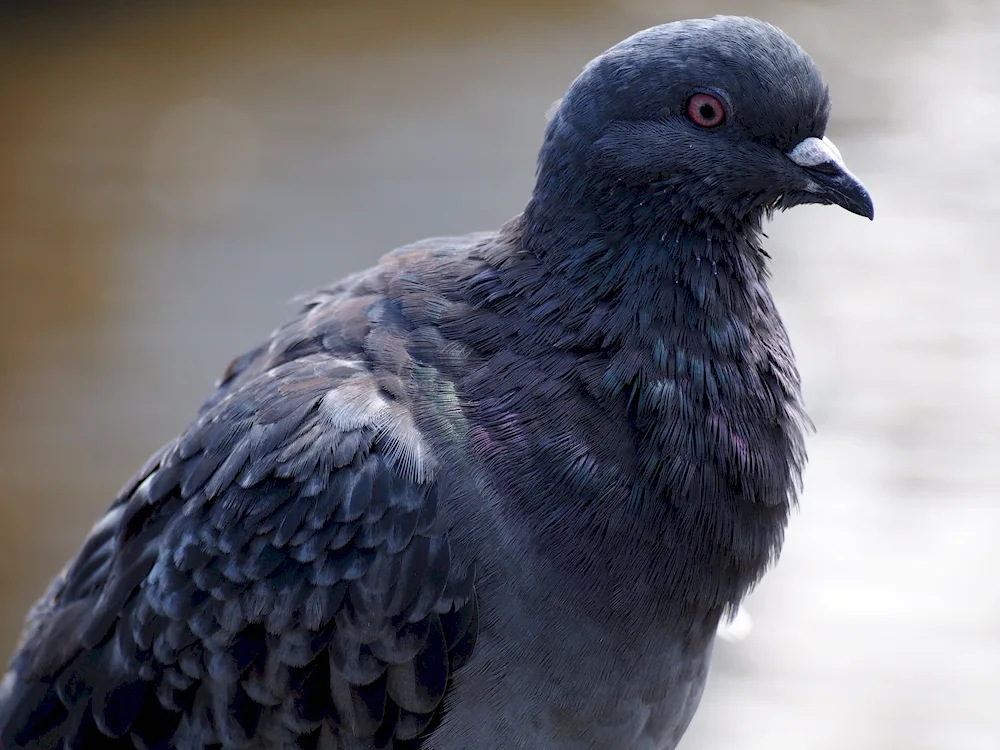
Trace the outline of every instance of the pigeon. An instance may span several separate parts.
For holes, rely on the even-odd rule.
[[[770,294],[761,223],[775,211],[806,203],[831,204],[872,219],[873,200],[825,134],[830,108],[829,91],[812,59],[782,31],[757,19],[718,17],[658,25],[621,42],[588,64],[558,105],[545,130],[534,189],[524,211],[496,231],[424,240],[389,253],[375,266],[306,296],[299,315],[229,366],[190,426],[153,456],[124,487],[71,562],[33,609],[0,691],[0,736],[3,748],[449,750],[474,748],[656,750],[675,749],[701,699],[717,629],[776,559],[800,487],[808,425],[790,343]]]

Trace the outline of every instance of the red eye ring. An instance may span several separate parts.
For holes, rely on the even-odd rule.
[[[687,113],[690,120],[697,125],[704,128],[716,127],[724,122],[726,114],[722,102],[715,96],[705,93],[696,93],[688,100]]]

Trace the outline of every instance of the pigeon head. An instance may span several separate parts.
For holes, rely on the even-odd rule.
[[[648,223],[650,209],[660,213],[658,217],[712,233],[738,230],[759,223],[765,212],[805,203],[834,204],[871,219],[874,207],[866,188],[847,169],[838,151],[825,135],[830,105],[828,90],[814,62],[790,37],[771,25],[750,18],[718,17],[660,25],[635,34],[592,61],[575,81],[552,115],[540,155],[535,200],[555,199],[564,206],[597,209],[602,225]]]

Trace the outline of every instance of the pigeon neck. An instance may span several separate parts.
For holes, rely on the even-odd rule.
[[[534,195],[520,221],[521,244],[544,268],[543,278],[551,297],[558,299],[564,323],[580,328],[580,345],[615,346],[653,345],[663,331],[690,339],[703,339],[706,358],[729,354],[725,331],[742,322],[751,328],[763,309],[772,307],[767,287],[767,256],[758,244],[760,220],[736,231],[683,222],[669,204],[657,205],[623,190],[614,208],[587,201],[566,202],[566,195]]]
[[[518,223],[523,257],[505,268],[508,285],[531,280],[517,295],[531,329],[547,331],[539,347],[555,346],[579,356],[581,374],[599,368],[587,391],[600,401],[609,425],[617,424],[633,450],[638,471],[626,501],[612,494],[594,500],[592,512],[573,521],[581,538],[604,538],[612,549],[632,549],[619,557],[625,569],[653,571],[651,601],[687,602],[693,611],[735,605],[760,576],[779,548],[790,502],[788,476],[801,466],[797,376],[786,349],[785,335],[766,286],[766,259],[753,232],[715,236],[678,221],[657,221],[655,233],[604,223],[590,210],[549,212],[544,202],[532,202]],[[689,478],[686,492],[673,495],[664,484],[672,467]],[[701,435],[705,425],[713,425],[718,444],[703,456],[704,445],[687,437]],[[744,447],[763,435],[769,436],[750,453]]]

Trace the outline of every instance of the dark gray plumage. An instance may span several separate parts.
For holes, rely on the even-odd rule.
[[[659,26],[637,34],[592,62],[567,93],[545,132],[535,190],[525,212],[494,233],[425,241],[391,253],[378,266],[314,294],[297,318],[231,366],[193,424],[136,474],[34,611],[0,692],[0,734],[4,748],[402,748],[667,749],[676,746],[700,699],[716,627],[777,556],[804,459],[799,383],[786,335],[767,289],[760,223],[768,211],[807,202],[834,203],[870,218],[872,201],[824,136],[829,108],[828,93],[812,60],[783,33],[757,20],[718,18]]]

